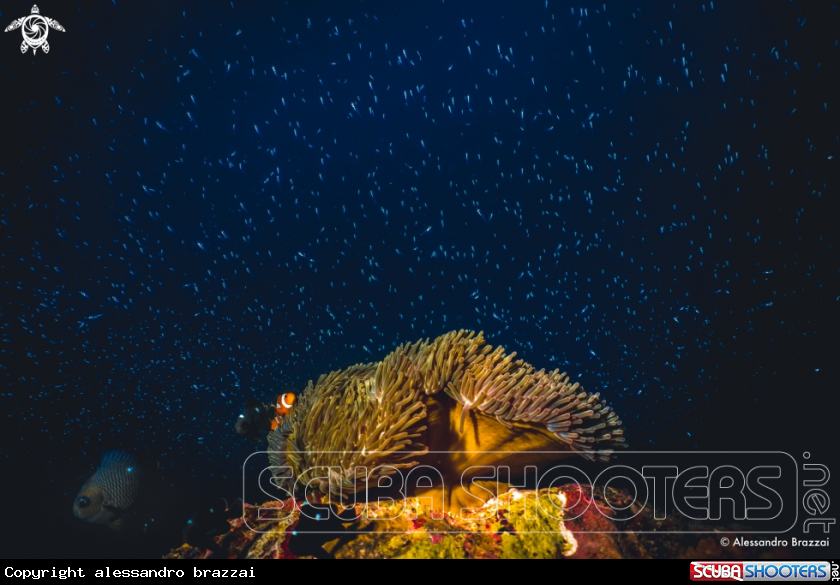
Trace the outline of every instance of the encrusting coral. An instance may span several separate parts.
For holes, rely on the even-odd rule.
[[[441,503],[434,491],[413,490],[409,495],[433,497],[435,508],[457,509],[464,497],[461,479],[470,476],[470,468],[516,464],[518,470],[529,464],[547,464],[569,454],[607,461],[616,447],[624,447],[622,423],[598,393],[589,394],[577,383],[571,383],[566,373],[537,371],[533,366],[485,343],[483,333],[460,331],[445,334],[434,340],[401,345],[379,362],[354,366],[320,377],[314,386],[311,381],[282,425],[268,434],[270,465],[291,468],[292,473],[277,473],[275,481],[291,490],[295,478],[339,502],[368,485],[380,487],[382,478],[423,465],[434,469],[447,486],[454,485]]]
[[[266,502],[256,506],[245,503],[243,517],[230,520],[230,531],[214,538],[219,549],[209,556],[207,550],[184,544],[165,556],[170,559],[288,559],[300,557],[366,559],[397,558],[468,558],[472,559],[517,558],[627,559],[660,558],[736,560],[756,559],[775,560],[791,558],[791,550],[782,548],[721,546],[722,535],[734,539],[744,526],[707,526],[708,532],[698,532],[698,526],[677,516],[665,518],[650,505],[642,505],[633,494],[609,487],[603,489],[575,484],[566,484],[536,491],[510,490],[461,518],[437,513],[415,498],[358,504],[352,509],[359,521],[344,524],[347,530],[319,534],[315,544],[322,548],[295,546],[295,540],[310,538],[303,531],[299,503],[292,499]],[[615,513],[614,507],[632,512],[629,516]],[[309,523],[308,530],[321,530]]]

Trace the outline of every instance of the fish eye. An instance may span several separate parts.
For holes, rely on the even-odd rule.
[[[90,505],[90,501],[89,497],[85,496],[82,496],[78,498],[77,502],[77,506],[80,508],[85,508]]]

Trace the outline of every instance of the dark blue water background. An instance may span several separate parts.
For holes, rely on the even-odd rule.
[[[3,112],[0,169],[0,403],[4,501],[14,523],[28,526],[8,555],[39,555],[39,530],[52,525],[66,535],[45,554],[108,555],[111,546],[70,514],[72,498],[106,447],[142,450],[158,458],[189,494],[237,493],[242,462],[253,448],[233,433],[233,421],[247,397],[271,398],[331,370],[381,358],[397,344],[462,328],[478,330],[539,368],[566,370],[590,391],[598,390],[620,411],[631,446],[638,449],[775,449],[831,457],[838,354],[838,107],[838,19],[832,2],[644,2],[636,5],[556,2],[192,2],[147,4],[119,1],[39,6],[68,30],[49,32],[50,53],[19,54],[20,31],[4,33],[0,66]],[[30,12],[27,2],[4,2],[0,26]]]

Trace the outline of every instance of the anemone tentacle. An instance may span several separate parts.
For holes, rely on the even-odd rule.
[[[290,466],[301,484],[329,476],[329,491],[338,498],[363,489],[366,480],[374,480],[417,465],[427,452],[427,407],[423,397],[444,394],[461,405],[459,431],[463,432],[465,419],[472,413],[493,419],[508,429],[518,427],[542,430],[554,436],[558,448],[572,451],[586,458],[607,461],[617,447],[625,447],[621,419],[599,394],[588,394],[564,372],[539,370],[512,354],[486,344],[482,333],[461,330],[448,333],[435,339],[401,345],[378,363],[356,365],[321,376],[314,385],[311,380],[282,426],[269,433],[269,459],[273,466]],[[359,466],[370,470],[367,478],[357,472]],[[293,481],[278,474],[277,479],[284,484]]]

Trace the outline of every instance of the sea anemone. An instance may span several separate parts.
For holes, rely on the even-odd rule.
[[[433,466],[445,476],[459,477],[468,469],[483,465],[546,463],[572,453],[606,462],[617,446],[625,447],[621,421],[599,393],[589,394],[577,383],[571,383],[567,373],[536,371],[533,366],[486,344],[482,333],[459,331],[445,334],[434,340],[402,345],[378,363],[354,365],[345,370],[332,372],[309,384],[282,425],[268,435],[271,465],[291,467],[293,477],[278,472],[276,480],[288,490],[296,477],[303,486],[313,483],[321,492],[339,500],[388,475],[425,463]],[[534,457],[522,457],[522,451],[534,452]]]

